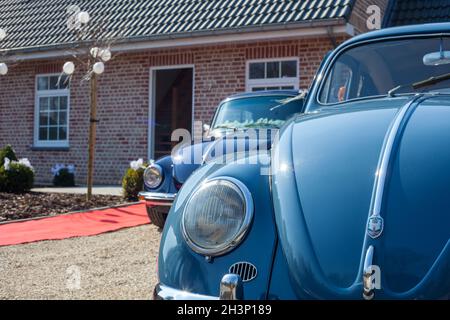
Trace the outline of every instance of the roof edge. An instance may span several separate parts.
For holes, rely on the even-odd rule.
[[[338,18],[336,19],[327,19],[319,21],[315,21],[311,20],[302,22],[255,26],[242,28],[236,28],[217,30],[209,30],[175,34],[164,35],[132,37],[120,39],[115,42],[115,46],[122,46],[128,44],[135,44],[143,42],[164,41],[199,38],[212,36],[216,37],[219,44],[221,40],[219,37],[223,36],[249,34],[260,32],[264,32],[288,30],[314,28],[326,27],[343,26],[348,25],[346,18]],[[5,49],[0,50],[0,54],[7,54],[7,56],[33,53],[46,51],[65,50],[73,50],[83,48],[89,45],[89,41],[84,42],[80,42],[60,43],[49,45],[29,47]],[[351,29],[348,33],[352,33]]]

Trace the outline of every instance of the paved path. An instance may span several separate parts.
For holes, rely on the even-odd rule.
[[[36,192],[51,193],[58,193],[79,194],[87,194],[87,187],[67,187],[63,188],[57,187],[42,187],[40,188],[34,188],[30,191]],[[94,186],[93,189],[93,195],[107,195],[122,196],[122,186]]]
[[[156,270],[156,261],[161,233],[155,225],[146,225],[91,237],[84,237],[53,241],[45,241],[28,244],[4,247],[0,247],[0,300],[5,299],[151,299],[153,289],[157,281]]]

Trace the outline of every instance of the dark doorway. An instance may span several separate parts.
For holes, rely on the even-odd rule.
[[[152,137],[153,141],[153,158],[157,159],[162,156],[169,155],[172,149],[178,142],[171,142],[171,133],[176,129],[182,128],[191,131],[192,127],[193,85],[193,68],[171,68],[169,69],[159,69],[153,71],[153,95],[154,129]]]

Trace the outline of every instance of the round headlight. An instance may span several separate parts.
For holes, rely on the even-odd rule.
[[[152,165],[148,166],[144,172],[144,176],[143,177],[145,185],[149,188],[156,188],[161,185],[163,178],[163,171],[161,167],[157,164],[150,164]]]
[[[182,222],[183,234],[187,243],[195,252],[209,256],[215,256],[223,254],[231,250],[239,244],[244,237],[249,228],[253,214],[253,203],[250,192],[242,182],[233,178],[225,177],[220,177],[205,182],[193,192],[187,203],[183,213]]]

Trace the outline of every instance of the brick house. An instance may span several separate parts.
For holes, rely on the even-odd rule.
[[[81,184],[85,182],[89,117],[89,84],[81,80],[83,72],[76,72],[68,88],[56,87],[64,62],[72,59],[68,52],[77,44],[66,26],[68,4],[75,4],[89,12],[95,24],[96,17],[109,16],[105,31],[113,36],[120,31],[123,36],[112,48],[118,56],[106,64],[105,73],[100,77],[98,93],[98,119],[94,182],[98,184],[118,184],[129,162],[139,157],[154,158],[169,152],[170,144],[167,136],[173,129],[183,127],[190,130],[194,120],[209,122],[219,102],[226,97],[237,92],[280,88],[307,89],[324,55],[341,42],[357,34],[367,31],[368,7],[375,4],[380,8],[382,17],[387,10],[398,10],[398,1],[380,0],[212,0],[208,1],[190,0],[103,0],[93,1],[43,0],[0,0],[0,28],[4,28],[8,35],[0,44],[0,60],[9,61],[9,73],[0,77],[0,145],[12,144],[20,157],[28,157],[36,169],[37,183],[48,183],[52,180],[50,168],[56,163],[72,163],[76,165],[76,180]]]

